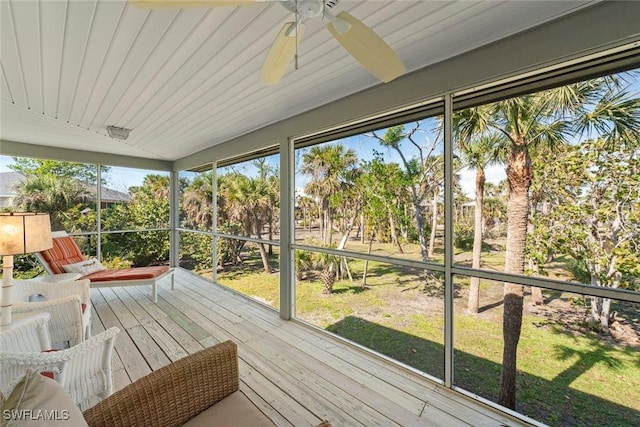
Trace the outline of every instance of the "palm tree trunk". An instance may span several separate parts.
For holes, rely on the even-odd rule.
[[[265,273],[271,274],[273,271],[270,265],[269,261],[269,257],[264,243],[260,242],[258,244],[263,266]],[[256,235],[258,239],[262,240],[261,230],[262,226],[260,222],[256,218],[255,227]]]
[[[485,173],[483,168],[478,168],[475,181],[476,185],[474,221],[474,237],[472,259],[472,269],[480,269],[481,254],[483,234],[482,226],[483,222],[482,208],[483,204],[484,189],[486,178]],[[479,288],[480,278],[471,276],[468,303],[467,308],[470,313],[478,314],[479,304]]]
[[[528,192],[532,178],[531,160],[526,143],[513,144],[506,172],[510,190],[507,206],[507,235],[505,261],[505,273],[524,274],[524,258],[527,234],[529,197]],[[498,403],[510,409],[515,409],[516,397],[517,348],[521,332],[523,307],[523,285],[505,283],[504,290],[503,338],[504,343]]]
[[[264,243],[261,242],[258,244],[265,273],[271,274],[273,271],[269,263],[269,261],[267,251]]]

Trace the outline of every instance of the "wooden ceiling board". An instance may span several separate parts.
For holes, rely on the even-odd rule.
[[[96,8],[92,23],[91,30],[87,37],[83,60],[77,70],[77,86],[72,96],[72,104],[68,119],[70,124],[79,126],[92,97],[96,96],[96,84],[103,68],[106,64],[106,54],[109,50],[118,27],[118,24],[124,13],[126,4],[106,1],[96,3]]]
[[[11,94],[11,91],[8,85],[2,64],[0,61],[0,80],[1,82],[0,97],[2,100],[7,102],[12,103],[13,101]]]
[[[224,43],[223,38],[229,36],[218,30],[229,20],[233,20],[233,16],[237,14],[237,9],[221,8],[210,11],[204,21],[200,23],[196,31],[190,34],[188,39],[182,48],[184,52],[168,59],[166,66],[158,77],[157,85],[145,93],[144,104],[136,103],[133,108],[127,122],[127,126],[136,129],[143,133],[145,128],[145,124],[155,119],[157,113],[171,107],[172,97],[181,92],[207,63],[214,57],[219,48],[219,45]],[[245,25],[241,18],[236,17],[234,21]]]
[[[253,77],[253,67],[246,64],[251,63],[256,63],[256,57],[264,50],[259,44],[255,43],[247,47],[241,42],[243,34],[239,33],[237,37],[230,37],[222,40],[217,37],[210,42],[216,49],[215,55],[207,60],[204,64],[193,67],[196,71],[188,80],[186,85],[173,93],[159,104],[166,108],[159,114],[150,115],[147,121],[142,123],[147,132],[142,134],[142,138],[147,136],[154,137],[165,135],[168,127],[193,113],[199,111],[204,102],[213,102],[217,99],[229,99],[232,94],[221,95],[226,91],[234,91],[237,84]],[[227,26],[238,28],[240,23],[247,22],[245,16],[234,16],[235,20],[230,19],[224,22],[221,31]],[[251,31],[251,26],[245,26],[242,31]],[[271,26],[264,30],[269,31]],[[242,8],[245,10],[254,8]]]
[[[121,71],[125,62],[130,55],[136,39],[141,32],[148,18],[150,11],[132,7],[126,7],[121,17],[116,26],[112,40],[105,53],[104,62],[98,75],[90,97],[82,115],[79,124],[82,127],[96,129],[92,126],[98,111],[111,91],[113,86]]]
[[[58,107],[60,88],[60,81],[66,23],[67,23],[67,2],[39,2],[39,12],[36,18],[39,22],[40,29],[39,34],[40,38],[39,43],[40,54],[42,63],[40,69],[41,74],[40,79],[42,86],[43,108],[40,112],[46,117],[56,118],[58,115]],[[4,49],[2,55],[4,59]]]
[[[161,86],[158,82],[163,70],[171,58],[178,55],[185,40],[203,18],[208,10],[202,9],[188,9],[176,11],[164,32],[142,65],[129,80],[129,84],[116,105],[104,121],[118,126],[125,127],[129,124],[130,117],[128,113],[136,102],[140,99],[148,99],[147,93],[158,90]],[[155,13],[152,18],[156,18]]]
[[[239,50],[242,54],[224,58],[225,67],[221,69],[211,69],[207,80],[179,102],[170,112],[172,116],[182,123],[167,133],[164,128],[169,126],[160,126],[151,136],[163,136],[170,138],[181,135],[186,138],[190,132],[198,131],[193,124],[198,122],[204,117],[216,117],[215,111],[228,111],[241,104],[246,109],[246,96],[252,94],[257,95],[265,88],[260,86],[257,80],[256,67],[261,67],[263,58],[270,45],[253,44],[246,49],[235,40],[227,54]],[[267,34],[271,32],[271,26],[265,30]],[[224,117],[220,117],[216,122],[224,121]]]
[[[21,62],[18,42],[16,38],[16,31],[11,4],[7,2],[0,2],[0,19],[2,31],[2,37],[0,37],[0,47],[2,54],[3,74],[11,93],[11,102],[19,105],[28,108],[28,103]]]
[[[114,122],[109,119],[116,107],[123,104],[122,100],[126,93],[136,89],[134,82],[150,57],[155,52],[177,14],[170,14],[154,15],[152,11],[147,17],[132,43],[129,51],[123,62],[108,91],[105,95],[91,122],[91,127],[98,127],[112,125],[124,127],[122,122]]]
[[[83,72],[82,67],[88,47],[92,26],[96,11],[96,3],[88,2],[70,2],[66,10],[66,17],[64,31],[64,38],[60,71],[60,79],[58,85],[58,97],[55,117],[61,120],[69,122],[72,108],[72,104],[77,93],[79,80]],[[44,38],[48,37],[48,33],[42,33]],[[45,14],[41,19],[47,19]]]
[[[38,15],[38,3],[28,3],[21,7],[12,7],[10,4],[12,22],[15,38],[20,69],[23,74],[24,95],[26,98],[26,107],[38,111],[42,111],[42,87],[40,77],[41,73],[40,48],[38,21],[30,18]]]

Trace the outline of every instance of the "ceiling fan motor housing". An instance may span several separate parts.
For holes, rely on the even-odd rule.
[[[279,4],[281,4],[292,13],[297,14],[301,19],[313,18],[322,15],[325,8],[330,9],[334,8],[339,2],[339,0],[285,0]]]

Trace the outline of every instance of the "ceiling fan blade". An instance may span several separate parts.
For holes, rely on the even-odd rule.
[[[332,21],[326,27],[336,39],[362,66],[368,70],[379,79],[386,83],[405,73],[406,69],[401,60],[388,44],[371,29],[353,16],[344,11],[337,14],[335,19],[343,21],[339,24],[347,23],[346,28],[339,31]]]
[[[238,6],[242,6],[251,5],[262,1],[260,0],[129,0],[129,2],[139,7],[156,9],[165,8],[175,8],[198,7]]]
[[[272,85],[278,83],[284,75],[291,61],[295,55],[296,49],[296,42],[299,43],[303,35],[304,29],[304,24],[300,23],[297,28],[298,33],[296,38],[296,23],[290,22],[285,24],[277,36],[268,53],[262,68],[260,76],[260,82],[267,85]]]

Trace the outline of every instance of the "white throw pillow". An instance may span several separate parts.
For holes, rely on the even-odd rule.
[[[67,264],[62,266],[65,272],[70,273],[77,273],[85,276],[95,272],[104,270],[106,269],[96,258],[92,258],[81,262],[71,264]]]
[[[46,426],[81,427],[88,427],[80,410],[61,385],[52,379],[47,378],[30,369],[16,386],[0,407],[1,425],[11,427],[42,427]]]

